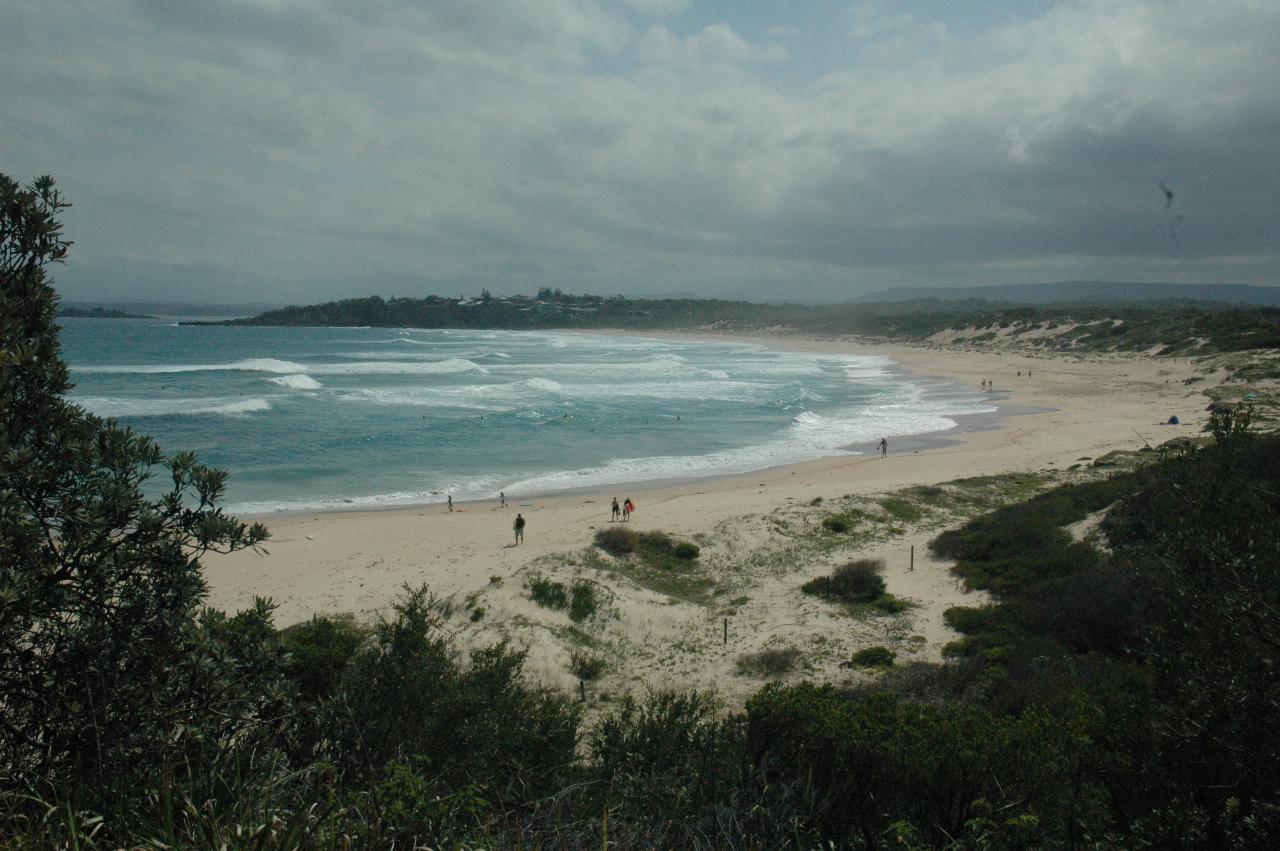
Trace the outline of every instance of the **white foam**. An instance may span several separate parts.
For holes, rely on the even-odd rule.
[[[237,398],[136,399],[101,397],[73,397],[69,400],[80,405],[98,416],[109,417],[138,417],[204,415],[210,414],[225,415],[237,415],[261,412],[271,410],[272,406],[269,400],[263,397]]]
[[[563,385],[553,380],[540,378],[529,378],[517,383],[518,385],[526,388],[553,393],[563,393],[565,389]]]
[[[366,404],[444,408],[450,407],[481,411],[500,412],[510,410],[512,406],[487,388],[472,386],[460,388],[406,387],[400,388],[366,388],[340,392],[334,397],[337,401]]]
[[[275,384],[293,389],[302,390],[317,390],[323,388],[322,384],[306,374],[290,374],[282,376],[266,379]]]
[[[371,374],[408,375],[445,374],[473,371],[483,374],[489,373],[486,368],[464,358],[451,358],[446,360],[425,362],[411,361],[377,361],[310,365],[303,370],[312,374],[337,374],[348,375]]]
[[[208,371],[256,371],[276,373],[297,373],[307,371],[307,367],[298,363],[268,358],[257,358],[222,364],[187,364],[72,366],[75,371],[90,373],[125,373],[154,374]]]
[[[798,414],[780,438],[761,444],[694,456],[662,456],[611,460],[602,466],[534,475],[511,484],[507,493],[521,494],[676,478],[689,478],[740,473],[825,457],[863,453],[882,437],[896,437],[945,431],[956,426],[953,416],[995,412],[995,408],[972,399],[922,403],[918,398],[902,398],[883,405],[872,405],[836,415],[823,415],[808,411]],[[865,443],[866,450],[849,447]]]
[[[406,375],[439,374],[472,371],[487,373],[486,368],[464,358],[454,358],[428,362],[382,361],[305,364],[268,358],[258,358],[223,364],[116,365],[92,366],[72,366],[74,370],[89,373],[133,373],[148,374],[179,373],[203,371],[255,371],[286,374],[395,374]]]
[[[503,474],[491,474],[472,480],[449,480],[433,484],[429,489],[396,491],[387,493],[344,497],[325,497],[305,499],[262,501],[246,501],[225,506],[229,513],[242,515],[287,512],[333,511],[337,510],[354,511],[414,505],[443,504],[451,494],[455,501],[494,499],[500,489],[507,488],[510,477]],[[424,477],[431,475],[425,471],[416,474]]]

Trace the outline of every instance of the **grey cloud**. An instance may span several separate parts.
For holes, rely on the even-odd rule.
[[[1258,5],[1063,3],[1043,18],[962,40],[925,20],[865,18],[861,52],[829,61],[830,74],[807,85],[774,83],[770,71],[780,60],[724,23],[684,34],[668,26],[634,31],[620,10],[591,3],[255,3],[222,1],[208,4],[108,3],[87,7],[29,2],[11,14],[0,44],[0,82],[11,119],[0,125],[6,171],[21,177],[53,172],[77,205],[67,220],[77,244],[72,263],[58,274],[64,285],[122,297],[219,286],[229,301],[261,297],[263,288],[295,301],[357,294],[393,281],[400,295],[481,285],[503,292],[545,284],[602,291],[670,291],[825,297],[894,284],[1100,277],[1275,281],[1280,213],[1271,192],[1280,177],[1280,98],[1268,81],[1280,77],[1280,12]],[[1178,239],[1172,241],[1157,182],[1177,188]],[[592,58],[605,53],[624,58],[601,71]]]

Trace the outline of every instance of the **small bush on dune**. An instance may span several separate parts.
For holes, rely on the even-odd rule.
[[[594,542],[597,547],[614,556],[623,556],[636,551],[639,535],[631,529],[620,526],[611,526],[600,530],[595,533]]]
[[[323,616],[316,615],[309,621],[287,628],[281,632],[281,642],[289,655],[284,667],[286,675],[298,685],[300,696],[308,700],[318,700],[332,694],[348,664],[371,632],[349,615]]]
[[[700,549],[697,545],[690,542],[679,542],[675,547],[673,553],[676,557],[686,560],[693,560],[698,558],[700,554]]]
[[[852,663],[860,667],[889,667],[893,665],[896,657],[894,652],[882,646],[872,646],[856,652],[852,657]]]
[[[663,552],[669,552],[675,547],[675,541],[669,534],[659,530],[652,530],[637,534],[638,549]]]
[[[596,546],[612,555],[620,557],[634,553],[650,564],[661,567],[674,567],[674,560],[693,561],[700,556],[700,548],[691,542],[679,541],[666,532],[656,530],[639,532],[617,525],[596,531],[594,542]]]
[[[759,676],[779,676],[792,670],[801,657],[801,652],[793,647],[765,649],[756,653],[744,653],[737,658],[736,664],[740,673]]]
[[[575,622],[580,622],[592,616],[596,611],[598,603],[594,584],[586,580],[579,580],[573,584],[570,594],[569,609],[569,617]]]
[[[888,593],[884,593],[873,602],[873,606],[877,609],[888,614],[899,614],[910,608],[914,604]]]
[[[534,577],[529,581],[530,599],[544,607],[554,609],[565,609],[568,605],[568,593],[563,583],[557,582],[540,577]]]
[[[923,515],[920,508],[909,501],[899,497],[890,497],[881,501],[881,505],[890,516],[899,521],[909,523],[919,521]]]
[[[971,634],[981,631],[991,623],[995,608],[991,606],[977,607],[955,606],[946,609],[943,613],[944,622],[951,628],[963,634]]]
[[[582,681],[594,681],[604,674],[608,667],[606,660],[601,656],[594,655],[586,652],[573,651],[570,658],[570,671]]]
[[[800,589],[805,593],[847,603],[864,603],[876,601],[885,594],[885,584],[880,574],[886,565],[882,560],[860,559],[848,563],[838,568],[829,576],[818,577],[804,584]]]
[[[844,534],[850,532],[851,526],[848,519],[840,515],[832,515],[825,517],[822,521],[822,525],[824,529],[837,534]]]

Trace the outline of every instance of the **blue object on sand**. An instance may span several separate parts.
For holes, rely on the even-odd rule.
[[[1181,423],[1177,415],[1173,415],[1168,419],[1167,423],[1173,425],[1177,425]]]

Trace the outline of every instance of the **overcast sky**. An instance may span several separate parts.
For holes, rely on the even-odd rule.
[[[691,0],[441,0],[392,2],[321,0],[6,0],[0,7],[0,170],[22,180],[52,173],[75,206],[65,217],[74,253],[56,275],[66,299],[310,302],[345,296],[533,292],[543,284],[576,292],[831,300],[886,287],[1089,279],[1280,284],[1280,9],[1277,0],[948,2],[698,2]]]

